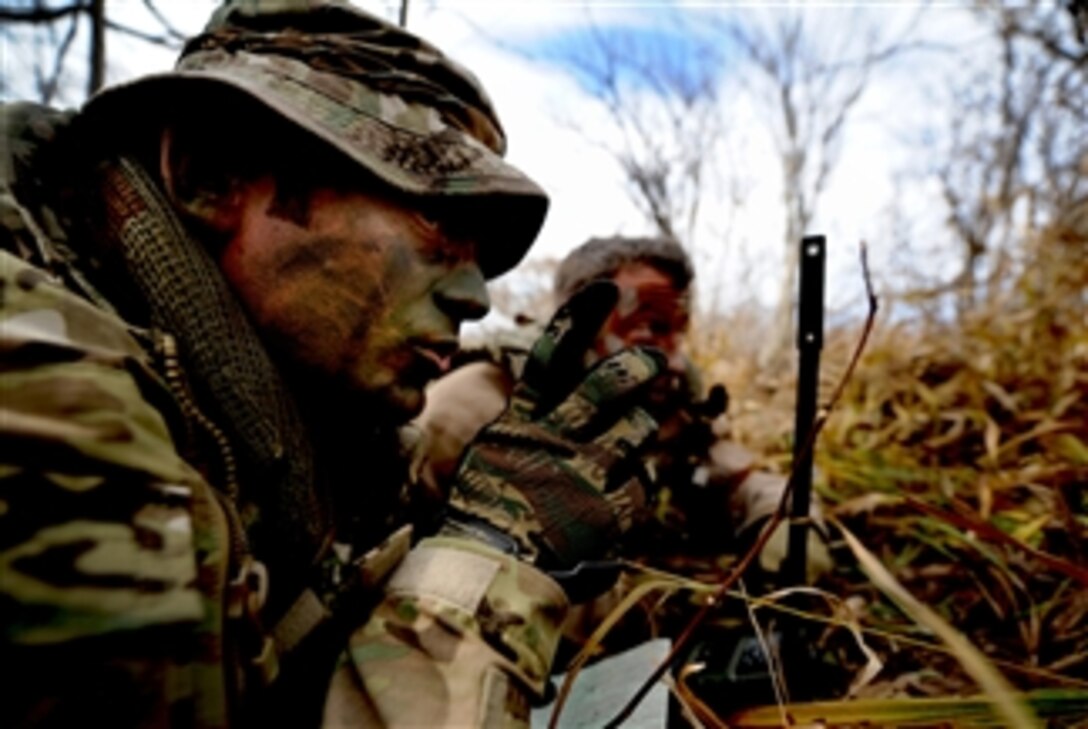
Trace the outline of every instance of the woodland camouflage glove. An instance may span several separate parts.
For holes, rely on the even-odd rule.
[[[505,413],[479,433],[465,452],[456,474],[451,495],[451,514],[445,531],[465,531],[549,570],[569,569],[586,560],[603,557],[643,509],[645,472],[638,455],[656,428],[656,422],[634,402],[646,384],[664,370],[664,357],[644,349],[623,350],[585,372],[585,354],[616,301],[617,291],[612,284],[595,284],[581,290],[557,313],[533,348]]]

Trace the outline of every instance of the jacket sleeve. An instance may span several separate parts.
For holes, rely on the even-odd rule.
[[[212,663],[198,671],[198,664],[216,649],[216,612],[203,597],[202,582],[217,583],[223,539],[215,527],[222,519],[205,483],[179,456],[162,415],[150,402],[157,388],[140,348],[118,317],[94,307],[52,282],[44,272],[0,251],[0,528],[0,607],[4,645],[0,651],[5,687],[0,726],[67,726],[90,722],[112,726],[171,726],[180,720],[213,726],[225,724],[222,674]]]
[[[388,583],[384,599],[366,623],[351,634],[350,645],[334,675],[325,710],[325,726],[360,729],[402,727],[502,727],[527,725],[531,697],[543,695],[568,605],[562,589],[546,575],[531,566],[472,541],[444,536],[425,540],[406,556]],[[425,492],[427,508],[433,509],[446,500],[449,482],[461,453],[479,429],[502,413],[511,384],[504,370],[489,362],[478,362],[459,368],[429,387],[427,407],[414,424],[421,435],[414,467],[412,488]]]
[[[334,675],[325,710],[325,726],[361,729],[404,727],[527,727],[530,699],[544,695],[562,624],[569,607],[562,589],[552,579],[531,566],[472,541],[442,536],[424,540],[407,556],[389,581],[383,601],[365,624],[351,635],[349,647]]]

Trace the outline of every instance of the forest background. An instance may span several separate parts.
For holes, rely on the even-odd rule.
[[[492,95],[511,139],[509,158],[539,180],[552,196],[553,211],[531,256],[492,287],[496,312],[469,334],[483,340],[520,317],[547,317],[551,273],[562,254],[593,235],[664,234],[680,239],[697,265],[697,297],[689,350],[710,382],[724,382],[733,397],[724,427],[773,469],[789,472],[796,360],[793,348],[798,242],[806,233],[828,235],[828,321],[820,398],[832,411],[815,449],[818,490],[829,511],[838,567],[820,582],[821,606],[803,605],[827,659],[850,668],[851,683],[835,698],[891,702],[865,705],[895,725],[1088,722],[1088,76],[1088,9],[1083,2],[742,3],[378,0],[357,3],[425,36],[476,72]],[[96,87],[170,67],[184,39],[199,30],[214,4],[208,0],[2,0],[0,12],[0,97],[77,107]],[[723,717],[681,683],[673,689],[689,721],[715,727]],[[813,717],[795,711],[736,714],[730,726],[777,725]],[[865,327],[870,282],[880,306],[857,369],[847,365]],[[896,705],[899,697],[961,697],[925,720],[922,704]],[[699,604],[701,591],[679,581],[664,591],[683,604]],[[701,577],[720,580],[732,564],[724,559]],[[764,616],[782,606],[746,598]],[[872,273],[863,273],[858,252],[864,240]],[[1001,701],[1015,689],[1028,698]],[[842,397],[829,400],[846,375]]]

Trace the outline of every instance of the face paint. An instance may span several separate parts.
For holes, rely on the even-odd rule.
[[[649,264],[633,263],[621,268],[612,279],[620,289],[619,303],[602,330],[601,345],[605,351],[614,351],[623,346],[651,346],[662,350],[670,360],[679,355],[683,338],[689,322],[689,300],[687,292],[678,290],[668,275]]]
[[[310,195],[306,223],[270,212],[276,187],[270,177],[251,184],[244,189],[241,218],[220,260],[225,275],[273,351],[339,393],[363,395],[383,405],[394,420],[405,421],[422,409],[424,384],[442,372],[443,364],[456,348],[460,322],[486,314],[488,303],[473,243],[446,238],[439,226],[421,224],[417,211],[404,200],[339,189],[316,188]],[[481,285],[450,292],[450,280],[477,280]]]

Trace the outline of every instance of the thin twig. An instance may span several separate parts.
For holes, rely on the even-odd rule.
[[[160,24],[169,38],[182,42],[186,41],[188,36],[177,29],[156,5],[153,0],[143,0],[144,6]]]
[[[38,7],[25,9],[19,8],[0,7],[0,20],[7,22],[49,23],[66,16],[90,10],[90,3],[80,2],[71,5],[54,8]]]
[[[65,59],[79,28],[79,17],[73,16],[68,30],[58,47],[56,52],[52,74],[40,90],[40,96],[43,103],[50,104],[58,89],[61,75],[63,71]]]
[[[732,570],[719,584],[714,594],[709,597],[678,637],[668,655],[654,671],[623,709],[606,725],[606,729],[614,729],[622,725],[661,677],[677,659],[691,638],[709,614],[712,607],[720,603],[729,590],[761,552],[779,524],[783,521],[787,512],[797,474],[795,467],[790,473],[780,501],[775,512],[761,531],[756,541]],[[854,372],[871,334],[878,309],[878,301],[873,290],[872,281],[868,263],[867,246],[862,240],[860,246],[860,258],[869,308],[862,332],[849,363],[826,406],[819,412],[799,454],[798,463],[810,453],[816,438],[827,421],[830,413],[841,398],[846,386]]]
[[[106,27],[114,31],[134,37],[145,42],[164,47],[169,49],[176,50],[181,47],[181,43],[172,35],[167,31],[167,35],[158,35],[151,33],[126,25],[120,23],[106,17],[105,22]]]
[[[843,628],[854,631],[855,625],[846,620],[824,616],[798,609],[778,602],[781,598],[799,591],[809,591],[815,588],[801,588],[781,590],[762,596],[743,595],[731,590],[726,592],[726,597],[751,602],[761,609],[767,609],[799,619],[821,624],[830,627]],[[1050,668],[1031,667],[994,658],[990,662],[1007,671],[1080,689],[1088,689],[1088,681],[1056,672],[1069,661],[1064,659],[1051,664]],[[892,631],[856,624],[856,630],[864,635],[879,638],[892,645],[901,644],[954,657],[955,653],[946,646]],[[625,567],[655,577],[660,581],[673,581],[677,587],[694,592],[711,592],[716,586],[681,577],[636,563],[624,561]],[[815,592],[826,600],[830,597],[820,591]],[[1085,656],[1073,656],[1077,660],[1083,660]]]

